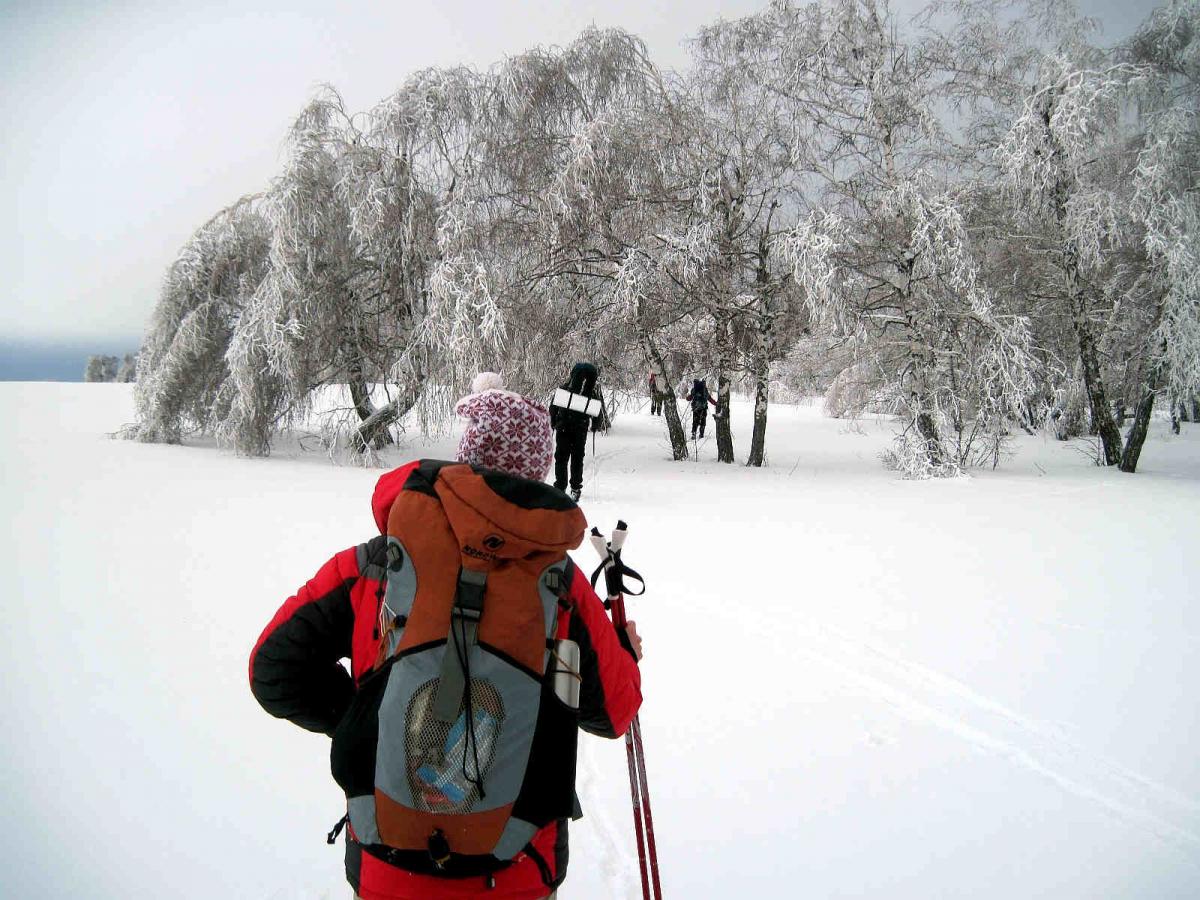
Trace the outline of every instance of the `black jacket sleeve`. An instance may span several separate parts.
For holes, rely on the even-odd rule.
[[[331,735],[351,701],[355,689],[352,677],[338,661],[350,655],[354,621],[350,590],[358,576],[356,550],[352,548],[330,559],[319,572],[279,609],[258,640],[250,659],[250,680],[252,693],[265,710],[273,716],[286,719],[308,730]]]

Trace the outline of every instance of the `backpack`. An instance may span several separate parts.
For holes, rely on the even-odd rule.
[[[693,412],[699,412],[705,410],[708,400],[708,391],[704,380],[695,380],[690,394],[691,400],[691,408]]]
[[[581,543],[584,516],[552,487],[469,465],[426,460],[413,469],[387,515],[386,543],[377,538],[363,575],[378,578],[376,621],[358,621],[355,627],[376,629],[379,653],[334,734],[331,752],[332,775],[346,794],[352,837],[372,854],[411,872],[453,878],[484,875],[509,865],[542,827],[577,811],[574,787],[577,730],[575,712],[555,694],[556,658],[567,658],[568,590],[575,571],[565,550]]]
[[[578,362],[573,365],[569,379],[556,391],[551,403],[551,411],[552,423],[555,428],[574,428],[583,429],[594,425],[603,412],[597,385],[598,371],[592,363]]]

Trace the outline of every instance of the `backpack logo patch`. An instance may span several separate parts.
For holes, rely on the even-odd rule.
[[[467,556],[477,559],[489,562],[494,562],[497,558],[495,552],[489,552],[475,548],[469,545],[462,546],[462,553]]]

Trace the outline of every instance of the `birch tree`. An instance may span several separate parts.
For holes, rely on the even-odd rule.
[[[944,74],[920,45],[905,39],[886,5],[872,0],[842,0],[829,8],[775,3],[750,34],[765,42],[763,73],[771,90],[786,101],[791,126],[790,149],[798,167],[810,175],[811,212],[779,240],[818,333],[848,338],[855,348],[857,377],[874,385],[858,395],[861,403],[899,412],[901,429],[890,461],[908,475],[952,474],[972,460],[978,439],[983,438],[993,460],[1006,423],[1031,385],[1030,335],[1026,320],[997,313],[979,275],[963,214],[966,198],[947,179],[950,141],[933,105]]]
[[[1060,302],[1070,312],[1093,425],[1101,438],[1102,462],[1135,472],[1157,395],[1166,391],[1172,398],[1192,392],[1197,382],[1197,283],[1196,122],[1197,96],[1195,59],[1196,3],[1179,2],[1155,13],[1119,54],[1084,49],[1051,58],[1000,148],[1013,192],[1025,201],[1030,234],[1041,235],[1060,281]],[[1124,441],[1111,408],[1115,390],[1119,408],[1132,403],[1133,421]]]
[[[1142,132],[1132,179],[1131,217],[1142,229],[1141,249],[1145,263],[1144,283],[1150,299],[1154,329],[1142,347],[1148,363],[1137,401],[1136,411],[1120,464],[1122,471],[1135,472],[1157,393],[1165,391],[1173,408],[1200,392],[1200,4],[1194,0],[1174,0],[1153,13],[1123,49],[1132,61],[1149,69],[1147,83],[1139,95],[1139,121]]]
[[[780,252],[779,236],[793,226],[812,200],[805,191],[812,181],[804,160],[794,152],[792,110],[775,87],[773,65],[776,42],[793,36],[777,33],[782,16],[773,13],[729,22],[719,22],[702,30],[692,43],[694,62],[687,86],[704,113],[704,124],[697,130],[695,155],[701,175],[697,206],[701,221],[709,218],[716,237],[714,264],[705,289],[696,294],[714,320],[719,364],[717,429],[719,460],[733,460],[732,436],[729,432],[729,375],[736,368],[749,373],[754,387],[754,419],[747,465],[761,466],[764,462],[771,364],[787,352],[788,338],[802,308],[792,281],[791,268]]]

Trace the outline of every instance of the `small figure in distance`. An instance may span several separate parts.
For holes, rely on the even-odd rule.
[[[691,405],[692,416],[691,433],[692,439],[697,439],[697,432],[700,438],[704,438],[704,432],[707,420],[708,404],[717,407],[716,401],[712,396],[707,387],[704,379],[694,379],[692,387],[685,398]]]

